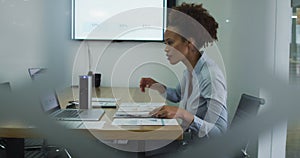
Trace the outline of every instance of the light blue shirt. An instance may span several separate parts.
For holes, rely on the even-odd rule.
[[[186,110],[194,115],[194,120],[189,127],[193,133],[197,134],[199,138],[205,137],[209,137],[215,135],[219,135],[225,132],[227,128],[227,116],[228,118],[226,103],[227,97],[227,93],[226,82],[223,74],[216,63],[209,58],[204,52],[201,57],[198,61],[196,65],[192,74],[186,70],[184,71],[183,78],[180,84],[175,88],[166,88],[166,98],[173,102],[180,102],[180,107]],[[189,87],[190,81],[192,84],[192,90],[189,94]]]

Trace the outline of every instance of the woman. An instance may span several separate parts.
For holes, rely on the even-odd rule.
[[[150,88],[158,91],[169,100],[175,102],[180,102],[179,107],[166,105],[151,112],[154,117],[165,118],[177,118],[182,119],[183,123],[182,122],[183,127],[189,129],[192,133],[200,138],[207,138],[215,135],[219,135],[225,132],[227,128],[227,115],[226,100],[227,96],[226,83],[224,76],[218,67],[201,49],[206,47],[210,44],[217,40],[217,32],[218,24],[215,20],[202,5],[190,4],[183,3],[183,4],[175,8],[169,13],[168,26],[165,32],[165,42],[166,46],[165,50],[167,58],[172,65],[182,62],[185,65],[186,69],[180,84],[175,89],[167,87],[151,78],[142,78],[140,82],[140,87],[142,92],[145,92],[145,88]]]

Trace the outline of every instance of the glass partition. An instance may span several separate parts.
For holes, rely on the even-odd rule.
[[[293,7],[292,25],[292,37],[290,47],[290,67],[289,71],[290,71],[289,76],[290,84],[297,86],[299,86],[300,84],[300,6],[298,5]],[[300,124],[299,117],[296,118],[296,119],[288,121],[287,139],[286,146],[286,158],[296,158],[300,157]]]

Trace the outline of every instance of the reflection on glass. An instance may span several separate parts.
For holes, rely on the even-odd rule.
[[[292,36],[290,48],[290,83],[293,84],[299,84],[300,82],[300,8],[293,8],[292,25]]]
[[[290,77],[289,75],[290,80],[290,84],[297,86],[300,84],[300,8],[295,7],[293,8],[292,25],[292,37],[290,47]],[[300,157],[300,123],[299,119],[295,119],[297,120],[289,120],[288,123],[287,137],[286,148],[286,158],[296,158]]]

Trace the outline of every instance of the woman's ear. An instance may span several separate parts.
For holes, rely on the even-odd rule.
[[[196,43],[194,39],[193,38],[189,38],[188,41],[189,42],[188,45],[189,49],[193,52],[197,52]]]

